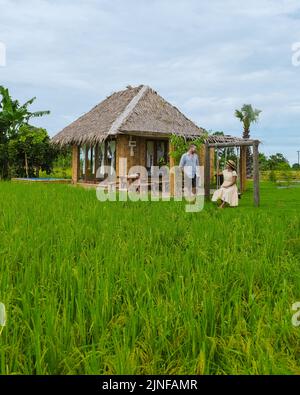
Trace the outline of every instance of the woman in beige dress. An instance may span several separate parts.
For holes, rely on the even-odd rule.
[[[238,197],[237,178],[236,165],[234,161],[228,160],[226,163],[226,167],[223,172],[224,181],[220,188],[214,192],[212,199],[213,202],[220,200],[223,202],[218,208],[224,208],[227,202],[228,206],[234,207],[238,206]]]

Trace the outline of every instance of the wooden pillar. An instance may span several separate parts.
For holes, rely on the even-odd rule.
[[[122,176],[124,176],[128,174],[129,166],[130,166],[127,149],[128,147],[128,137],[125,135],[117,135],[116,142],[116,175],[117,177]],[[125,164],[125,163],[127,159],[127,164]]]
[[[80,163],[79,152],[79,148],[77,145],[73,145],[72,148],[72,182],[73,184],[77,184],[79,177]]]
[[[205,197],[206,201],[210,199],[210,179],[211,181],[210,172],[210,149],[207,143],[205,146],[205,165],[204,174],[205,172],[204,179]]]
[[[116,176],[119,177],[120,175],[120,159],[119,159],[122,155],[121,139],[121,137],[122,136],[118,135],[116,137]]]
[[[94,159],[95,161],[95,173],[94,178],[96,181],[97,177],[97,172],[99,165],[99,143],[96,143],[95,147],[94,145],[95,155]]]
[[[205,164],[205,146],[206,145],[202,144],[199,150],[199,160],[200,166],[204,166]]]
[[[89,169],[90,165],[89,164],[89,159],[88,155],[89,147],[87,144],[83,147],[85,147],[84,151],[85,159],[85,181],[88,181],[90,172]]]
[[[247,146],[241,146],[240,149],[240,175],[239,173],[240,181],[240,188],[241,192],[244,192],[246,190],[247,174],[247,165],[246,160]]]
[[[175,160],[172,155],[175,149],[174,145],[169,141],[169,159],[170,177],[170,196],[174,196],[175,192],[175,174],[174,169],[172,172],[172,169],[175,165]]]
[[[259,153],[258,148],[259,142],[255,141],[253,145],[253,178],[254,198],[254,203],[257,208],[260,204],[260,194],[259,175]]]

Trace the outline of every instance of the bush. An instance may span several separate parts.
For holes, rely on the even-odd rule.
[[[290,171],[286,171],[281,173],[282,179],[288,184],[286,185],[291,185],[292,181],[292,175]]]

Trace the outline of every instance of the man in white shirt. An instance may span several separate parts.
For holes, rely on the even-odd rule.
[[[199,167],[199,159],[197,154],[196,153],[196,147],[193,143],[189,147],[189,151],[182,155],[179,165],[179,166],[190,179],[191,179],[192,189],[193,194],[196,194],[197,178],[197,167]]]

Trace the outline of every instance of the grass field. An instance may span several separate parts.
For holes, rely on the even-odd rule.
[[[0,183],[0,301],[6,305],[8,320],[0,338],[0,370],[2,374],[286,374],[300,374],[300,327],[293,327],[291,305],[300,299],[300,188],[278,189],[272,184],[262,183],[262,203],[260,209],[253,208],[251,190],[244,195],[237,209],[217,210],[211,203],[200,213],[185,213],[183,202],[113,202],[99,203],[94,192],[66,185],[29,185]]]

